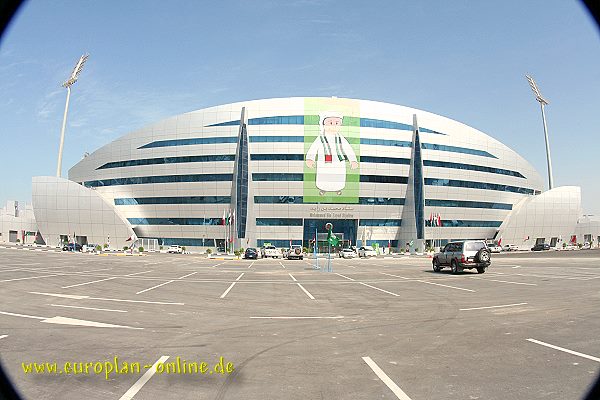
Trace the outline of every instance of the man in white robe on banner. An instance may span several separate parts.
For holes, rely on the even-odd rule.
[[[320,120],[319,125],[320,131],[319,135],[311,145],[306,155],[306,165],[310,168],[315,168],[316,163],[316,185],[321,196],[325,195],[328,192],[334,192],[341,195],[346,183],[346,161],[350,162],[350,167],[353,171],[358,168],[358,163],[355,152],[345,137],[340,133],[343,120],[342,114],[331,112],[327,112],[320,115]]]

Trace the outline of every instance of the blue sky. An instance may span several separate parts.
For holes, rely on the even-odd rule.
[[[333,96],[369,99],[415,107],[461,121],[492,136],[519,152],[545,177],[546,163],[540,112],[523,74],[532,74],[549,102],[547,117],[553,161],[555,186],[581,185],[585,213],[600,215],[600,164],[598,157],[600,126],[600,35],[583,5],[575,1],[370,1],[285,0],[253,1],[51,1],[31,0],[24,4],[0,42],[0,170],[0,205],[9,199],[31,201],[31,176],[54,175],[66,90],[61,87],[81,53],[90,52],[90,58],[72,92],[63,163],[63,174],[84,155],[128,132],[170,116],[218,104],[261,98],[300,96]]]

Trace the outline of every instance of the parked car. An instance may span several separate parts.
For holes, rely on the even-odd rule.
[[[77,243],[70,243],[63,246],[62,251],[82,251],[82,245],[81,245]]]
[[[180,254],[184,253],[183,252],[183,250],[181,246],[177,245],[172,245],[167,249],[167,253]]]
[[[96,249],[97,244],[87,244],[83,246],[82,251],[85,252],[94,252]]]
[[[450,267],[453,274],[457,274],[465,269],[469,269],[476,268],[479,274],[484,273],[491,263],[491,254],[484,241],[459,241],[448,243],[441,252],[434,254],[432,262],[434,271],[438,272],[445,267]]]
[[[258,252],[256,248],[247,248],[244,253],[244,258],[247,259],[257,259],[258,257]]]
[[[550,245],[546,243],[542,243],[540,244],[536,244],[533,248],[532,246],[531,251],[543,251],[550,250]]]
[[[517,245],[511,244],[506,244],[508,245],[504,245],[502,249],[504,250],[502,251],[517,251],[519,249]]]
[[[374,250],[372,246],[363,246],[359,247],[357,252],[358,254],[359,259],[360,258],[364,257],[365,258],[369,257],[373,257],[377,255],[376,251]]]
[[[488,249],[489,249],[491,253],[501,253],[502,251],[502,247],[496,244],[490,244],[492,245],[488,245]]]
[[[341,250],[340,250],[338,254],[339,257],[342,258],[355,258],[357,255],[355,251],[350,248],[345,248]]]
[[[303,249],[301,245],[292,245],[292,247],[288,250],[287,254],[287,258],[290,259],[298,259],[302,260],[304,256]]]
[[[573,244],[569,244],[565,245],[562,249],[565,250],[569,250],[567,251],[574,250],[578,250],[578,246],[577,246]]]
[[[281,254],[279,252],[275,246],[269,245],[268,246],[264,246],[261,250],[263,258],[267,258],[270,257],[275,258],[279,258]]]

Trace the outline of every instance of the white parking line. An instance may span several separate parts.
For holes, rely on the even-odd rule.
[[[335,274],[351,281],[356,281],[352,278],[350,278],[342,274],[336,273]]]
[[[165,285],[170,283],[174,282],[174,280],[170,280],[168,281],[163,283],[152,287],[147,289],[145,289],[136,293],[136,295],[139,294],[149,291],[154,289]]]
[[[527,339],[527,341],[551,348],[571,354],[584,358],[594,361],[599,362],[600,364],[600,358],[592,356],[564,348],[540,341],[530,338]]]
[[[67,298],[79,300],[94,300],[107,301],[122,302],[139,303],[148,304],[171,305],[185,305],[185,303],[171,302],[146,301],[142,300],[119,299],[111,298],[100,298],[81,295],[75,295],[61,294],[38,292],[28,292],[31,294],[35,294],[56,297],[63,298]]]
[[[101,282],[116,279],[116,277],[111,277],[103,279],[88,282],[77,284],[70,285],[62,287],[64,289],[69,288],[86,285]]]
[[[475,290],[474,290],[458,287],[447,285],[421,280],[417,280],[387,273],[380,272],[380,274],[388,275],[389,276],[401,278],[407,280],[433,285],[449,288],[465,291],[471,292],[475,292]]]
[[[285,264],[284,266],[282,262],[279,262],[280,265],[285,269],[286,269]]]
[[[119,400],[131,400],[137,393],[151,378],[155,374],[157,369],[157,365],[160,363],[164,363],[170,356],[163,356],[157,360],[149,370],[144,373],[144,374],[123,396],[121,396]]]
[[[193,272],[178,278],[176,279],[182,279],[193,275],[199,272],[200,271],[197,271]]]
[[[247,267],[248,269],[252,267],[256,261],[254,261]]]
[[[486,309],[502,308],[507,307],[518,306],[522,305],[526,305],[529,304],[525,302],[523,303],[518,303],[503,305],[492,306],[478,307],[469,308],[459,309],[461,311],[477,310]]]
[[[528,283],[518,282],[509,281],[501,280],[491,279],[476,277],[469,277],[472,279],[479,279],[489,281],[504,283],[520,285],[535,286],[537,286],[537,284]]]
[[[214,268],[218,266],[226,263],[228,261],[223,261],[225,262],[222,262],[212,266],[212,268]]]
[[[8,337],[8,335],[0,335],[0,339],[2,339]]]
[[[51,275],[47,275],[30,277],[22,278],[16,278],[12,279],[0,280],[0,282],[7,282],[24,280],[37,279],[41,278],[57,276],[62,275],[60,274],[53,274]]]
[[[314,296],[303,287],[291,273],[288,273],[288,274],[292,279],[302,290],[311,300],[315,300]]]
[[[220,297],[221,299],[226,297],[226,296],[229,292],[242,277],[244,274],[245,273],[241,273],[236,279],[236,281],[231,284]]]
[[[62,305],[54,304],[50,304],[50,306],[58,307],[71,308],[81,309],[92,310],[102,311],[115,312],[125,313],[129,311],[123,310],[108,309],[100,308],[84,307],[80,306]]]
[[[384,371],[369,357],[362,357],[363,361],[368,365],[382,382],[385,383],[388,388],[395,394],[398,399],[405,400],[411,400],[409,396],[398,386],[394,383]]]
[[[390,294],[394,296],[399,297],[400,295],[374,286],[361,282],[357,282],[360,284],[377,290],[385,293]]]
[[[151,272],[154,270],[149,270],[147,271],[146,271],[134,273],[128,274],[123,276],[132,276],[139,275]]]
[[[254,319],[342,319],[345,317],[343,316],[252,316],[249,318]]]

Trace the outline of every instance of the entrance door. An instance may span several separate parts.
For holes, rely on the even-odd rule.
[[[319,252],[328,251],[328,245],[326,242],[327,236],[327,232],[325,228],[326,223],[330,222],[333,226],[332,232],[340,239],[338,246],[334,246],[337,252],[343,246],[347,247],[351,244],[349,243],[356,244],[358,220],[354,219],[343,220],[335,219],[304,219],[303,246],[308,247],[310,246],[311,241],[315,239],[315,235],[317,235],[318,249]]]

